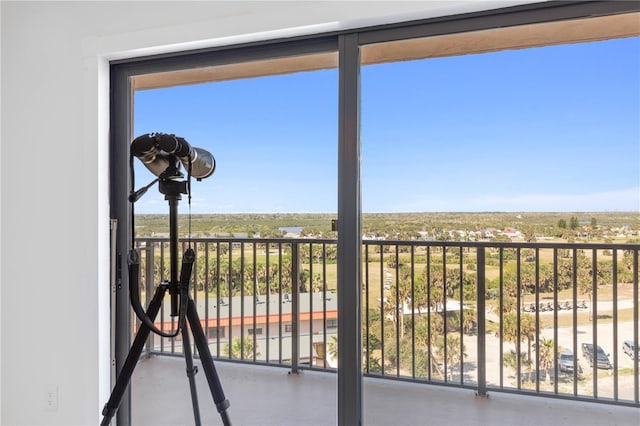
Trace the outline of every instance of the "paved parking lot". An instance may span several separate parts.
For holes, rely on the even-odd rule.
[[[619,322],[617,326],[618,343],[617,358],[614,357],[613,344],[613,323],[597,325],[598,343],[609,356],[610,362],[618,367],[618,399],[634,401],[634,388],[633,360],[622,351],[623,340],[633,340],[633,322]],[[485,337],[486,349],[486,366],[487,384],[500,386],[500,372],[503,368],[503,387],[517,387],[515,373],[511,368],[500,365],[500,338],[488,333]],[[581,343],[593,343],[593,328],[590,323],[585,326],[579,326],[576,331],[578,350],[577,355],[579,364],[583,370],[583,377],[578,383],[578,395],[594,396],[593,375],[594,370],[589,365],[589,361],[582,356]],[[464,343],[466,351],[465,364],[465,381],[477,383],[477,337],[464,335]],[[597,385],[596,389],[598,397],[614,398],[614,370],[596,369],[597,379]],[[559,352],[563,349],[573,349],[574,327],[558,328],[558,344]],[[563,374],[558,385],[559,392],[573,394],[573,376]],[[549,339],[554,339],[554,333],[552,327],[541,330],[540,336]],[[515,344],[508,342],[503,342],[503,351],[506,355],[510,350],[515,350]],[[528,352],[526,339],[520,346],[521,352]],[[457,368],[454,374],[454,381],[459,381],[459,373]],[[532,346],[532,357],[536,356]],[[551,386],[546,390],[553,391]]]

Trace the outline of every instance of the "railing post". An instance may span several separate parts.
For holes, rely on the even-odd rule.
[[[299,250],[299,246],[297,242],[291,244],[292,258],[291,263],[292,297],[291,305],[292,321],[291,365],[291,373],[295,374],[299,374]]]
[[[486,382],[486,340],[485,303],[486,292],[485,285],[485,247],[477,247],[477,296],[477,360],[478,366],[477,370],[478,374],[477,381],[478,385],[477,396],[482,397],[487,397]]]
[[[635,351],[632,358],[636,361],[633,366],[634,386],[634,402],[639,405],[640,401],[639,370],[640,370],[639,363],[638,346],[640,342],[639,335],[639,257],[639,252],[637,248],[633,248],[633,301],[634,299],[633,308],[633,339]]]

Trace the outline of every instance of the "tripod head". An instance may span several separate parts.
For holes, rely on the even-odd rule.
[[[166,179],[158,179],[159,185],[159,192],[165,195],[165,200],[171,201],[172,200],[176,200],[176,201],[181,199],[181,194],[189,194],[188,185],[188,181],[181,181]]]
[[[128,198],[132,205],[131,212],[132,236],[132,251],[135,245],[133,241],[135,234],[133,206],[157,181],[160,194],[164,194],[170,209],[170,281],[160,285],[167,285],[171,296],[171,316],[179,316],[179,303],[178,299],[181,294],[182,287],[188,286],[190,276],[178,278],[178,239],[177,206],[182,194],[188,194],[190,199],[191,177],[201,180],[212,175],[215,169],[215,160],[212,155],[205,150],[193,147],[184,139],[171,134],[157,133],[148,133],[140,136],[133,140],[130,147],[132,187]],[[133,163],[133,156],[138,158],[157,178],[152,182],[137,191],[133,189],[134,182]],[[187,174],[187,180],[183,179],[184,175],[180,170],[181,164],[185,167]]]

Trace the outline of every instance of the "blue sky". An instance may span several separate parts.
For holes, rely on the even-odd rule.
[[[640,210],[640,39],[634,38],[366,66],[362,68],[361,131],[362,204],[364,212],[471,211],[599,211]],[[337,69],[142,91],[135,94],[135,136],[149,132],[174,133],[217,157],[216,174],[193,185],[192,212],[197,213],[304,212],[335,212],[337,204]],[[135,205],[137,213],[166,213],[166,201],[153,189]],[[154,178],[136,161],[136,187]]]

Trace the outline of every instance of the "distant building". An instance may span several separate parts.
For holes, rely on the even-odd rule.
[[[510,238],[522,238],[523,234],[518,230],[513,228],[506,228],[500,233]]]
[[[278,228],[280,232],[284,234],[284,237],[289,238],[299,238],[302,232],[303,228],[302,226],[289,226],[287,227],[280,227]]]
[[[253,341],[255,335],[256,351],[256,360],[267,362],[271,361],[286,362],[292,360],[293,326],[293,302],[291,294],[285,293],[281,297],[277,294],[268,296],[264,295],[227,298],[216,300],[215,296],[195,300],[203,328],[209,340],[210,349],[213,356],[223,356],[225,347],[231,341],[243,336]],[[302,364],[311,362],[315,365],[323,365],[322,355],[327,353],[326,346],[337,333],[337,297],[332,292],[299,293],[298,350],[298,360]],[[155,322],[157,327],[163,326],[165,331],[176,327],[166,313],[164,320]],[[165,312],[170,312],[169,299],[164,306]],[[334,360],[327,360],[327,367],[332,366]]]

